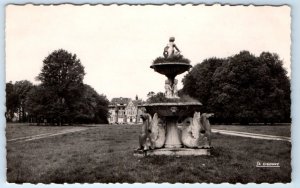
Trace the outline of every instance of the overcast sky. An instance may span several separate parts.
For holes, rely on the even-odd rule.
[[[76,54],[85,68],[86,75],[83,82],[90,85],[98,92],[105,94],[109,99],[116,97],[128,97],[133,98],[137,95],[144,100],[149,91],[164,92],[164,81],[166,77],[155,72],[149,68],[154,58],[162,55],[163,49],[168,42],[169,36],[175,36],[177,45],[184,56],[191,60],[192,65],[202,62],[205,58],[216,57],[227,57],[238,53],[242,50],[247,50],[258,56],[261,52],[266,51],[277,53],[284,62],[284,66],[290,75],[290,47],[291,43],[290,36],[290,10],[289,6],[274,7],[262,6],[258,7],[250,6],[203,6],[180,5],[174,6],[130,6],[126,5],[120,6],[115,5],[109,6],[91,6],[87,5],[81,6],[66,5],[54,6],[35,6],[31,5],[23,6],[8,5],[6,9],[6,81],[17,81],[26,79],[36,84],[39,83],[34,79],[39,73],[43,64],[42,60],[53,51],[61,48]],[[186,73],[177,77],[180,89],[182,86],[181,80]]]

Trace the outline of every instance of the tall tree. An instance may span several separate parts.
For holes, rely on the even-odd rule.
[[[262,75],[259,81],[262,88],[264,88],[264,93],[262,107],[263,111],[262,112],[262,119],[266,122],[274,122],[279,120],[281,121],[290,122],[291,120],[290,116],[291,108],[291,89],[290,80],[287,75],[287,71],[283,67],[283,62],[279,58],[277,54],[266,52],[262,52],[258,58],[263,66],[260,70]]]
[[[32,88],[28,94],[26,102],[27,108],[30,115],[36,122],[40,122],[40,120],[47,119],[47,122],[54,124],[55,123],[60,125],[68,123],[107,123],[108,105],[109,101],[107,100],[106,96],[98,94],[90,85],[83,84],[84,68],[81,64],[79,59],[74,55],[64,50],[58,50],[53,52],[43,60],[43,67],[41,72],[36,79],[41,80],[41,84]]]
[[[222,118],[224,121],[234,122],[238,121],[242,123],[246,124],[251,121],[257,121],[257,117],[258,111],[257,107],[261,101],[258,100],[257,83],[256,85],[257,80],[260,76],[257,71],[259,68],[259,63],[255,56],[246,51],[242,51],[242,52],[232,57],[228,58],[228,63],[221,67],[217,69],[214,74],[213,81],[213,93],[212,97],[208,101],[212,106],[213,109],[216,110],[216,117]]]
[[[52,114],[51,111],[52,108],[49,107],[49,105],[54,104],[55,100],[52,96],[52,92],[48,92],[43,86],[39,85],[35,86],[33,86],[33,87],[28,93],[25,103],[27,109],[29,114],[30,121],[37,122],[39,123],[42,119],[43,118],[45,118],[49,116],[49,114]]]
[[[44,104],[47,116],[60,124],[62,123],[62,120],[66,121],[70,123],[74,120],[72,119],[77,116],[80,111],[77,107],[80,100],[77,100],[82,97],[83,93],[83,79],[85,74],[84,69],[76,55],[68,52],[65,50],[61,49],[53,52],[48,56],[44,59],[41,73],[38,75],[37,79],[41,81],[41,86],[48,92],[51,97],[52,98],[47,100],[52,103]]]

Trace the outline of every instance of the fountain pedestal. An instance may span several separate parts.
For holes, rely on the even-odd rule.
[[[180,148],[182,147],[182,143],[180,137],[180,131],[177,127],[177,122],[175,118],[167,118],[166,125],[167,129],[166,131],[166,135],[165,148]]]

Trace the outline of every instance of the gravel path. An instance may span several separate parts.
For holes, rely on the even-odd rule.
[[[214,133],[218,133],[228,135],[244,137],[259,139],[274,140],[286,141],[291,142],[291,138],[290,137],[278,136],[262,134],[259,134],[246,132],[230,131],[226,130],[212,129],[213,134]]]
[[[36,135],[23,137],[16,138],[8,140],[6,141],[9,142],[25,142],[35,140],[51,137],[55,136],[60,135],[82,131],[89,129],[91,128],[89,127],[73,127],[75,128],[71,128],[66,130],[62,130],[55,133],[48,133]]]

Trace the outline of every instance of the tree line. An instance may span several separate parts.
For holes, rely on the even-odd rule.
[[[35,78],[42,83],[35,85],[26,80],[18,81],[14,83],[10,82],[6,84],[6,105],[7,109],[5,114],[7,121],[12,121],[13,117],[18,113],[19,121],[24,122],[47,123],[60,125],[64,124],[83,123],[107,123],[108,109],[109,102],[105,95],[99,94],[90,86],[82,82],[85,74],[84,69],[80,61],[75,54],[71,54],[65,50],[61,49],[53,52],[43,60],[43,65],[41,73]]]
[[[270,123],[291,122],[291,100],[290,79],[287,75],[287,71],[283,67],[283,63],[277,54],[266,52],[262,52],[258,57],[247,51],[243,51],[238,54],[225,58],[210,58],[194,66],[183,79],[183,88],[179,91],[179,95],[187,100],[192,100],[190,97],[199,101],[203,104],[201,112],[215,113],[214,123],[239,123],[243,124],[254,123]],[[46,121],[52,124],[93,123],[107,123],[108,109],[109,102],[104,94],[99,94],[90,86],[82,82],[85,74],[84,69],[76,55],[61,49],[53,52],[43,60],[43,65],[41,73],[35,78],[42,83],[35,85],[26,80],[18,81],[14,83],[10,82],[6,83],[6,105],[7,109],[5,114],[7,121],[11,121],[15,114],[18,114],[20,122],[33,122],[40,123]],[[148,92],[148,102],[166,102],[165,98],[163,93]]]
[[[283,63],[277,54],[267,52],[263,52],[257,57],[247,51],[241,51],[240,53],[226,58],[210,58],[195,66],[192,69],[183,79],[183,89],[180,91],[181,95],[186,94],[200,101],[203,105],[202,111],[215,113],[214,123],[239,123],[243,124],[254,123],[270,123],[291,122],[291,90],[290,79],[287,75],[287,71],[283,67]]]

